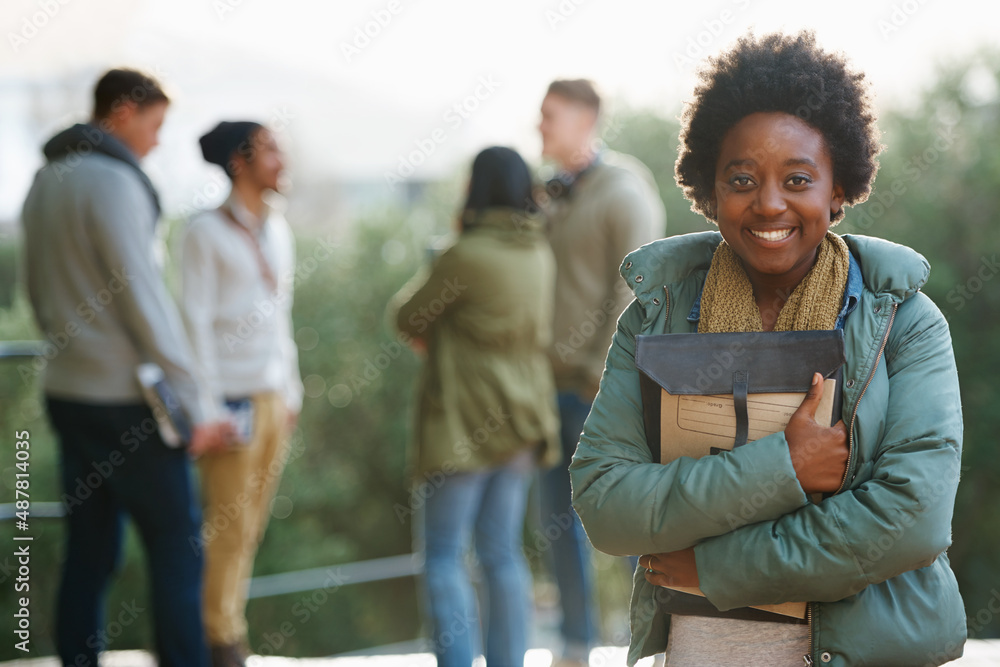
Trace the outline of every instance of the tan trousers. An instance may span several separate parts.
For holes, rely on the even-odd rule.
[[[245,612],[249,582],[257,549],[263,537],[270,514],[270,505],[280,480],[288,453],[288,410],[278,393],[262,393],[252,397],[254,412],[251,444],[203,455],[199,460],[204,508],[203,538],[205,550],[203,594],[203,614],[207,637],[210,645],[227,645],[245,641],[247,636]]]

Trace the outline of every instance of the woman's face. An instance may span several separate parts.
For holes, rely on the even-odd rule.
[[[745,117],[728,131],[723,139],[716,169],[716,218],[723,237],[740,257],[751,278],[787,279],[789,285],[796,285],[811,268],[819,245],[829,228],[832,214],[840,210],[844,200],[843,188],[833,180],[832,161],[822,134],[794,115],[781,112],[758,112]]]

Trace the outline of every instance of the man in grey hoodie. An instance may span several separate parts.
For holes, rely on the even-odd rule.
[[[209,664],[200,612],[202,557],[196,546],[201,522],[188,457],[222,447],[232,434],[231,424],[213,421],[212,398],[193,376],[194,361],[181,320],[165,287],[155,251],[155,227],[160,211],[157,193],[137,162],[153,148],[169,102],[156,80],[135,70],[118,69],[107,72],[95,86],[93,119],[60,132],[43,147],[48,162],[38,171],[23,208],[27,286],[36,321],[48,343],[39,364],[48,412],[59,439],[64,506],[67,512],[67,538],[56,620],[57,646],[63,665],[95,665],[106,640],[103,624],[105,593],[120,556],[125,514],[134,519],[148,553],[158,662],[165,667],[201,667]],[[146,362],[158,363],[193,428],[187,449],[166,447],[153,414],[143,399],[136,375],[137,365]]]

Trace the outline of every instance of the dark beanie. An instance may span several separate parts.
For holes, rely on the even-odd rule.
[[[231,177],[230,163],[238,149],[242,155],[249,155],[250,145],[248,140],[254,132],[263,127],[261,124],[251,121],[222,121],[214,128],[199,139],[202,153],[207,162],[221,166]]]

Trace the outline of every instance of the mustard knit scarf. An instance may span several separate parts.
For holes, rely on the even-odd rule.
[[[842,238],[829,231],[819,246],[815,263],[803,279],[788,296],[777,318],[774,331],[833,329],[842,306],[849,266],[849,250]],[[698,333],[743,332],[758,332],[763,330],[761,314],[754,297],[752,285],[744,270],[740,258],[724,239],[714,252],[703,290],[698,328]]]

